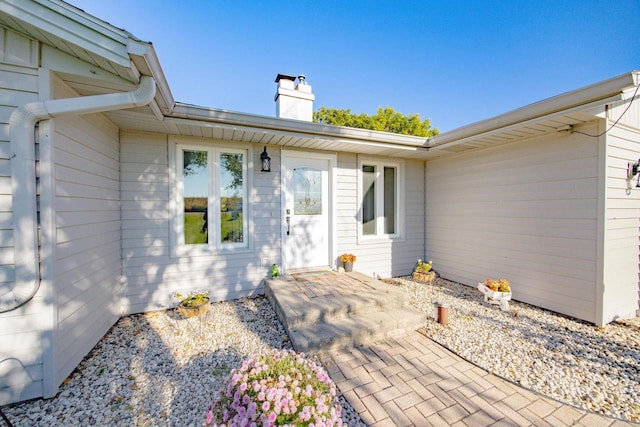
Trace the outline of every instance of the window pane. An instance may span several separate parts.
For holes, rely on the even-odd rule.
[[[384,167],[384,234],[394,234],[396,230],[396,168],[390,167]]]
[[[204,244],[208,243],[208,197],[209,193],[208,180],[208,166],[207,151],[193,151],[183,150],[183,190],[184,212],[184,238],[185,244]]]
[[[376,172],[376,166],[362,165],[362,186],[363,184],[362,192],[363,196],[362,205],[363,235],[376,235],[376,217],[375,213],[376,205],[376,190],[375,186]]]
[[[294,215],[322,215],[322,171],[311,168],[297,168],[293,170],[294,200]]]
[[[245,189],[243,179],[243,173],[244,157],[242,154],[220,153],[220,239],[221,243],[242,243],[244,240],[243,232],[244,233],[243,209]]]

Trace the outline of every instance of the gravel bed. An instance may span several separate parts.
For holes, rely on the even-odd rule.
[[[226,384],[226,380],[231,370],[241,365],[242,361],[269,348],[288,349],[292,348],[284,329],[265,297],[255,297],[211,304],[205,317],[185,319],[175,310],[159,311],[123,317],[107,333],[60,388],[58,395],[51,399],[37,399],[7,407],[3,409],[14,426],[194,426],[202,425],[209,404]],[[342,396],[343,419],[347,425],[365,425]]]
[[[432,314],[431,298],[450,303],[449,325],[445,327],[434,321],[428,321],[424,333],[435,341],[482,368],[522,386],[577,407],[625,420],[640,421],[640,329],[637,322],[614,322],[602,328],[523,303],[512,301],[508,311],[504,312],[496,305],[483,304],[483,296],[479,290],[439,278],[428,284],[417,283],[409,277],[384,280],[408,293],[412,306]]]

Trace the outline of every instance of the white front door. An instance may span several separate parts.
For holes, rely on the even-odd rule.
[[[331,158],[314,153],[283,151],[282,165],[283,181],[283,223],[284,227],[283,236],[283,260],[285,271],[288,269],[326,267],[330,266],[331,244],[331,226],[332,210],[330,193],[331,185]]]

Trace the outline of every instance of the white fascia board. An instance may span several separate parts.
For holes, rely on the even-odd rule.
[[[635,85],[638,80],[638,72],[634,71],[611,79],[532,104],[492,118],[465,126],[428,139],[428,146],[433,147],[468,138],[495,130],[549,115],[558,112],[612,97],[619,94],[624,90]]]
[[[146,51],[130,49],[131,57],[133,64],[144,74],[148,73],[148,75],[152,76],[156,82],[158,89],[156,97],[160,97],[162,101],[159,106],[156,102],[151,104],[152,108],[156,108],[153,113],[159,120],[163,120],[165,116],[171,115],[176,104],[167,81],[156,52],[152,44],[145,42]]]
[[[500,133],[525,127],[541,122],[557,118],[577,112],[587,113],[591,115],[595,118],[604,118],[605,110],[604,105],[615,102],[620,100],[622,96],[618,95],[609,98],[569,109],[524,121],[515,124],[494,129],[481,133],[474,134],[468,137],[449,142],[428,147],[430,152],[448,148],[457,145],[469,142],[475,139],[488,137]]]
[[[399,145],[414,148],[425,147],[425,138],[407,135],[338,126],[327,125],[304,121],[269,117],[194,106],[177,103],[171,116],[175,118],[190,119],[219,123],[223,124],[243,126],[255,129],[273,130],[293,133],[307,136],[311,135],[364,141],[378,143]]]
[[[79,47],[127,68],[131,64],[127,50],[127,42],[130,37],[128,33],[94,17],[71,5],[57,0],[3,0],[0,4],[0,11],[18,20],[26,23],[42,31],[67,41]]]

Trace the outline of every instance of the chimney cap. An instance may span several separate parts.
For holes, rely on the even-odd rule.
[[[287,75],[283,74],[277,74],[277,76],[275,80],[276,83],[280,81],[282,79],[293,81],[295,81],[296,77],[294,76]]]

